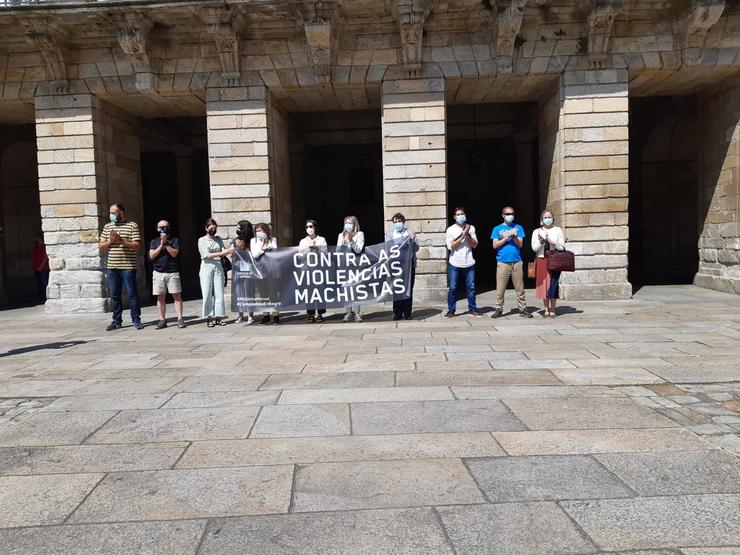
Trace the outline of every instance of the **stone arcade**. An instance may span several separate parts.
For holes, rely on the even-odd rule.
[[[421,240],[415,298],[440,301],[446,286],[444,235],[451,207],[465,203],[484,237],[498,220],[502,204],[516,205],[520,222],[530,231],[543,207],[551,206],[578,258],[579,271],[562,279],[566,299],[629,298],[635,284],[677,281],[740,294],[740,3],[728,0],[284,0],[39,2],[0,3],[0,140],[2,303],[20,303],[33,289],[29,255],[34,232],[43,228],[52,270],[46,309],[51,312],[104,311],[107,297],[96,242],[109,203],[121,200],[149,238],[157,218],[174,220],[182,240],[195,241],[202,219],[212,214],[228,237],[238,219],[272,222],[282,245],[295,244],[306,216],[317,219],[330,240],[347,212],[357,213],[372,242],[377,242],[392,213],[403,211]],[[183,266],[196,268],[195,246],[183,249]],[[480,250],[482,271],[492,266],[487,240]]]

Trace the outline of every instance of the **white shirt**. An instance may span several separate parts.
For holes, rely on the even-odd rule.
[[[324,237],[316,235],[314,239],[315,243],[315,248],[323,252],[325,252],[329,249],[326,241]],[[312,239],[306,235],[299,243],[299,251],[304,254],[310,250],[311,248]]]
[[[463,228],[456,223],[446,229],[446,247],[450,251],[449,260],[450,265],[459,268],[465,268],[473,266],[475,262],[473,255],[473,250],[471,246],[471,238],[477,242],[477,237],[475,227],[471,225],[469,229],[468,235],[457,247],[453,249],[452,242],[460,237],[463,232]]]
[[[556,226],[549,228],[540,227],[533,231],[531,241],[531,247],[533,251],[535,251],[537,257],[544,258],[544,243],[539,242],[541,237],[550,243],[550,248],[558,250],[565,250],[565,237],[561,228]]]
[[[339,234],[337,240],[337,246],[347,246],[351,247],[354,252],[358,254],[360,253],[364,247],[365,241],[364,236],[364,232],[360,231],[354,234],[351,240],[347,240],[343,232]]]
[[[267,245],[264,245],[263,241],[259,240],[255,237],[250,240],[250,251],[253,257],[258,258],[262,256],[265,252],[269,250],[273,250],[277,249],[277,242],[275,237],[270,238]]]

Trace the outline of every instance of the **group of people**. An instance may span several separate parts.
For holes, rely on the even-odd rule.
[[[226,326],[225,286],[227,269],[224,264],[237,251],[248,251],[255,260],[278,248],[270,224],[239,221],[235,230],[235,238],[227,245],[218,234],[218,223],[210,217],[204,225],[204,235],[197,241],[201,261],[199,273],[202,296],[202,315],[208,327]],[[118,202],[109,209],[110,222],[105,225],[100,235],[99,248],[101,254],[107,254],[107,276],[113,319],[106,329],[111,331],[122,327],[122,291],[126,291],[134,329],[143,329],[136,281],[137,257],[141,242],[140,232],[136,223],[126,219],[124,206]],[[526,235],[522,226],[516,223],[514,209],[507,206],[502,211],[503,222],[493,229],[491,238],[497,261],[496,282],[496,304],[492,318],[503,316],[504,293],[509,281],[513,281],[520,316],[531,318],[532,314],[526,310],[523,265],[521,253]],[[464,207],[457,207],[453,213],[455,222],[446,231],[446,245],[449,252],[447,318],[456,316],[456,291],[461,279],[465,284],[469,314],[482,316],[476,305],[475,286],[475,262],[473,251],[478,245],[476,230],[467,220]],[[153,264],[152,290],[157,299],[159,318],[157,329],[166,328],[166,294],[173,295],[178,328],[185,328],[178,259],[180,244],[168,221],[162,219],[157,225],[158,236],[149,243],[148,257]],[[564,249],[565,240],[562,230],[555,225],[552,211],[546,210],[541,213],[540,226],[533,232],[531,246],[536,255],[536,296],[544,302],[543,317],[554,317],[558,292],[559,272],[548,272],[545,257],[549,249]],[[392,219],[393,227],[386,232],[384,241],[410,241],[414,252],[410,280],[412,293],[415,279],[416,253],[419,247],[415,232],[407,227],[404,215],[397,212]],[[365,245],[365,237],[355,216],[346,216],[335,243],[360,255]],[[299,252],[326,251],[329,243],[319,234],[317,221],[308,218],[305,223],[305,236],[298,244]],[[393,320],[412,319],[413,296],[393,301]],[[324,321],[325,308],[320,305],[308,305],[306,309],[306,322],[319,323]],[[345,309],[344,322],[362,322],[361,304],[349,303]],[[280,316],[277,306],[263,310],[259,324],[280,324]],[[254,312],[240,312],[234,322],[249,325],[256,322]]]

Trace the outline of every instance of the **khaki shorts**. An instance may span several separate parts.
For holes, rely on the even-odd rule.
[[[182,292],[180,277],[179,273],[163,273],[155,271],[153,272],[152,289],[152,293],[156,296],[168,293],[173,294],[178,294]]]

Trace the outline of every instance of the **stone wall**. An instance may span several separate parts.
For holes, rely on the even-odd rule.
[[[402,212],[406,218],[408,227],[418,232],[418,239],[421,246],[418,256],[415,299],[441,301],[446,293],[446,265],[445,230],[447,226],[446,161],[446,111],[443,79],[389,80],[382,85],[382,138],[384,219],[389,222],[395,212]]]
[[[562,297],[569,300],[582,299],[625,298],[631,297],[631,286],[627,281],[628,219],[628,106],[627,72],[623,70],[581,70],[566,72],[562,77],[556,93],[542,103],[541,144],[543,198],[553,210],[557,221],[564,227],[569,249],[577,253],[576,272],[562,275]]]
[[[208,149],[212,215],[221,227],[219,234],[227,238],[238,220],[245,218],[253,222],[273,222],[271,197],[272,193],[269,166],[268,121],[270,107],[266,87],[238,87],[220,88],[208,89],[207,106]]]
[[[699,117],[702,139],[700,196],[698,204],[700,229],[699,246],[699,269],[694,281],[696,285],[727,292],[740,293],[740,78],[736,77],[703,93],[699,99]]]

